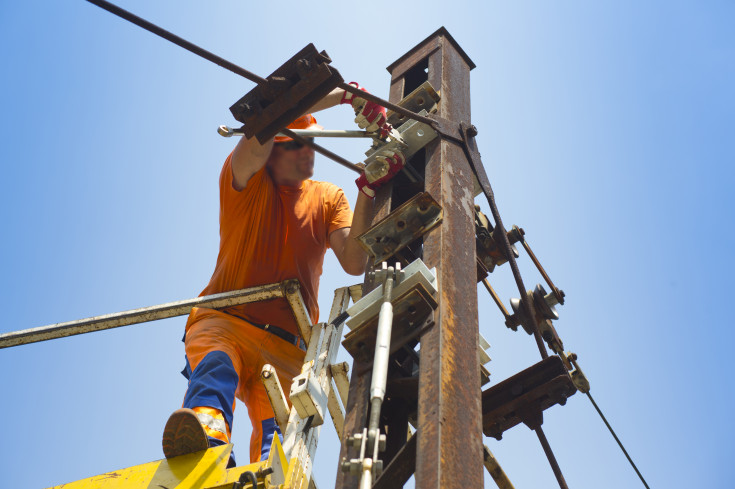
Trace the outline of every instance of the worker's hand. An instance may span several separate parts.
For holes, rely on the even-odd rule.
[[[364,129],[369,132],[378,132],[381,139],[384,139],[389,135],[392,129],[391,125],[387,123],[386,108],[355,95],[353,93],[345,91],[340,102],[342,104],[350,103],[355,111],[356,116],[355,121],[361,129]],[[367,92],[364,88],[360,87],[356,82],[350,82],[351,85],[363,91]]]
[[[365,169],[363,173],[356,181],[358,189],[371,199],[375,197],[375,191],[385,183],[390,180],[402,169],[405,164],[405,157],[401,152],[397,151],[386,150],[375,158]]]

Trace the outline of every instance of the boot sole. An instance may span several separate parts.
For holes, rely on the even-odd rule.
[[[166,458],[171,458],[204,450],[209,447],[207,435],[203,427],[200,423],[194,411],[187,408],[182,408],[174,412],[169,418],[165,426],[162,442],[163,451]]]

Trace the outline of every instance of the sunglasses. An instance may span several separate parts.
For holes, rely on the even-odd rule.
[[[304,147],[306,145],[301,142],[294,140],[289,141],[276,143],[277,146],[283,149],[288,151],[293,150],[298,150]],[[311,143],[313,143],[314,139],[313,137],[308,137],[303,139],[305,139]]]

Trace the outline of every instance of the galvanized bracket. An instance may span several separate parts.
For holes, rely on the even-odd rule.
[[[341,83],[343,79],[337,70],[329,65],[331,60],[325,51],[320,52],[310,43],[266,78],[266,82],[257,86],[234,104],[230,110],[235,119],[244,124],[245,135],[249,138],[255,136],[260,143],[264,143],[275,136],[278,132],[304,113]]]
[[[437,111],[437,105],[440,99],[440,95],[434,88],[429,81],[426,81],[418,87],[396,104],[417,114],[424,110],[427,113],[433,113]],[[407,122],[408,117],[388,109],[387,114],[387,121],[394,127],[398,127]]]
[[[433,197],[427,191],[418,194],[400,206],[357,238],[359,242],[368,254],[374,257],[374,265],[386,261],[409,244],[425,234],[439,224],[442,218],[442,209]]]
[[[394,352],[405,344],[402,338],[413,335],[437,306],[434,296],[438,290],[435,271],[428,269],[421,260],[417,259],[402,270],[404,275],[401,281],[393,290],[391,300],[393,307],[393,338],[391,342],[390,353]],[[373,357],[379,314],[383,298],[383,286],[381,285],[365,296],[346,312],[351,315],[346,324],[351,330],[346,336],[342,344],[352,356],[368,359]]]

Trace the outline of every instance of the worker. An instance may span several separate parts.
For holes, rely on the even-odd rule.
[[[226,159],[220,175],[220,244],[214,274],[201,296],[298,278],[305,304],[313,325],[318,322],[318,285],[327,248],[331,248],[345,272],[352,275],[364,274],[367,257],[356,238],[369,227],[372,216],[372,201],[376,189],[393,177],[405,164],[404,156],[396,151],[382,155],[383,171],[361,174],[356,181],[359,191],[353,214],[342,190],[334,184],[311,180],[314,166],[314,149],[288,137],[277,136],[263,144],[252,138],[243,137]],[[253,429],[250,444],[250,463],[267,459],[274,433],[280,434],[268,397],[259,377],[264,363],[273,365],[281,381],[290,386],[292,378],[300,373],[305,353],[305,346],[288,303],[283,298],[215,310],[193,307],[187,322],[185,335],[186,367],[182,373],[189,381],[182,408],[172,414],[165,426],[162,443],[165,456],[170,458],[230,442],[236,397],[246,405]],[[392,129],[387,120],[385,108],[340,89],[335,89],[312,108],[313,112],[343,103],[354,107],[357,125],[384,138]],[[289,129],[322,129],[311,114],[306,114],[289,124]],[[235,466],[234,453],[227,466]]]

